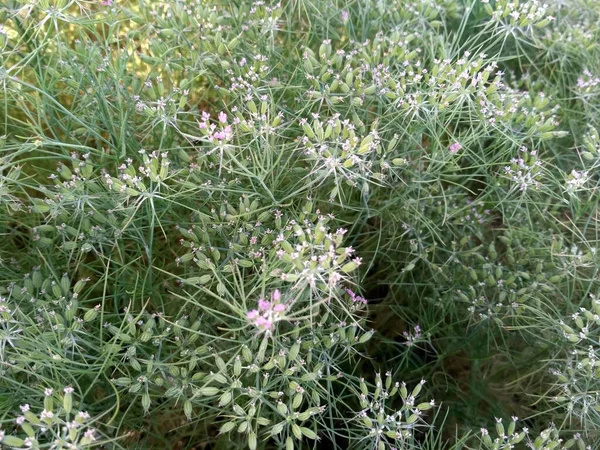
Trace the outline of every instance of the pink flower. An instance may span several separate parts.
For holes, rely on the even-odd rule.
[[[231,137],[231,127],[232,126],[228,125],[226,127],[219,131],[215,131],[212,136],[213,139],[216,139],[221,141],[230,139]],[[211,130],[215,130],[215,125],[211,123]]]
[[[272,325],[272,322],[266,318],[262,316],[260,316],[256,319],[255,323],[259,328],[270,329]]]
[[[350,296],[354,304],[355,303],[360,303],[365,305],[369,302],[366,299],[358,295],[351,290],[350,289],[346,289],[346,293]]]
[[[260,310],[265,311],[270,309],[271,305],[272,304],[268,301],[263,299],[259,299],[258,304]]]
[[[100,3],[104,6],[112,6],[112,0],[104,0]]]
[[[280,302],[282,295],[279,290],[275,290],[271,295],[272,300],[271,301],[260,298],[258,300],[258,309],[250,310],[246,315],[252,324],[262,331],[269,331],[273,329],[274,325],[285,317],[285,312],[289,305]]]
[[[223,112],[221,112],[218,114],[218,118],[221,123],[226,123],[227,121],[227,114]]]
[[[455,154],[460,150],[462,149],[462,145],[458,142],[453,142],[449,147],[449,149],[450,153]]]

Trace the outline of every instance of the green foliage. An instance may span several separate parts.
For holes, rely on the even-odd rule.
[[[0,448],[195,448],[411,450],[590,449],[600,446],[598,197],[600,158],[600,4],[595,1],[438,0],[160,1],[8,0],[0,5],[0,415]]]

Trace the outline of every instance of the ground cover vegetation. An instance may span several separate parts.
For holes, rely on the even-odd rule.
[[[175,0],[171,1],[3,0],[0,11],[0,449],[135,449],[580,450],[600,449],[600,280],[599,276],[600,74],[600,3],[595,0],[321,0]]]

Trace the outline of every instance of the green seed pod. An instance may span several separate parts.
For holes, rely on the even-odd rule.
[[[301,440],[302,438],[302,432],[300,427],[295,423],[293,423],[292,426],[292,432],[296,439]]]
[[[250,110],[253,114],[257,114],[258,112],[257,106],[253,100],[250,100],[247,105]]]
[[[368,389],[366,384],[363,379],[361,379],[359,385],[360,389],[362,394],[366,396],[367,394],[368,396]]]
[[[28,294],[32,294],[35,293],[35,289],[36,290],[33,282],[31,278],[29,277],[24,279],[24,286]]]
[[[411,395],[416,398],[419,394],[421,391],[424,381],[421,381],[421,382],[417,384],[413,390]]]
[[[302,403],[303,399],[303,395],[301,392],[297,392],[294,397],[291,405],[294,410],[298,409]]]
[[[415,423],[418,419],[420,417],[416,414],[411,414],[406,421],[409,424]]]
[[[69,292],[70,288],[70,280],[67,274],[65,272],[61,278],[60,282],[60,286],[62,291],[62,294],[66,296]]]
[[[41,423],[40,419],[31,411],[28,411],[24,413],[24,415],[27,420],[28,421],[35,425],[40,425]]]
[[[99,311],[99,308],[96,307],[96,308],[89,309],[84,315],[83,321],[87,323],[92,321],[95,320],[98,315]]]
[[[61,164],[58,171],[59,175],[65,180],[71,180],[73,175],[71,171],[66,165],[62,164]]]
[[[35,432],[32,426],[27,422],[23,422],[21,425],[22,430],[26,433],[28,437],[32,438],[35,436]],[[73,429],[72,431],[76,431],[75,432],[77,431]]]
[[[91,177],[93,173],[93,167],[92,165],[88,163],[84,163],[80,168],[82,176],[87,179]]]
[[[193,410],[191,401],[187,400],[185,402],[184,400],[183,408],[184,414],[188,420],[191,420],[192,418]]]
[[[331,93],[335,93],[335,92],[338,88],[340,84],[340,82],[338,78],[334,78],[334,79],[329,87],[330,94]]]
[[[235,428],[236,424],[236,422],[234,421],[230,421],[228,422],[227,422],[221,426],[220,431],[221,434],[225,434],[230,432]]]
[[[251,431],[248,436],[248,448],[251,450],[256,450],[257,446],[257,435],[252,431]]]
[[[129,362],[131,367],[137,372],[141,372],[142,370],[141,364],[139,362],[136,358],[130,358]]]
[[[24,448],[25,445],[23,440],[20,438],[12,436],[4,436],[0,441],[3,444],[8,448]]]
[[[225,384],[229,384],[229,381],[227,377],[223,374],[219,372],[220,373],[217,373],[212,375],[212,379],[218,383],[225,385]]]
[[[503,437],[505,436],[505,430],[503,425],[501,421],[501,419],[497,419],[496,424],[496,431],[498,435],[498,436]]]
[[[349,273],[355,270],[358,268],[358,264],[356,262],[352,261],[345,264],[341,267],[341,271],[345,273]]]
[[[48,411],[52,411],[53,409],[53,396],[51,393],[50,395],[46,395],[44,399],[44,409]]]
[[[247,363],[250,363],[252,360],[252,356],[253,358],[252,351],[247,347],[249,346],[244,345],[242,348],[242,356]]]
[[[314,71],[314,68],[309,58],[307,58],[303,60],[303,66],[306,71],[306,72],[311,73]]]
[[[281,415],[286,416],[289,412],[288,408],[283,402],[279,401],[276,406],[277,410]]]
[[[205,396],[214,396],[220,393],[220,389],[216,387],[206,386],[199,389],[199,391],[200,395]]]
[[[268,344],[268,340],[266,334],[260,345],[259,350],[257,356],[257,360],[260,364],[264,361],[266,349]]]
[[[130,378],[125,377],[121,377],[116,379],[112,382],[117,386],[126,387],[131,385],[131,381]]]
[[[363,334],[359,339],[359,343],[363,344],[370,340],[374,334],[374,331],[372,330],[368,332]]]
[[[73,401],[72,394],[69,388],[65,389],[65,394],[63,398],[63,407],[66,413],[70,415],[71,409],[72,411]]]
[[[240,357],[239,356],[235,358],[233,370],[234,374],[234,376],[239,377],[241,373],[242,369],[242,365]]]
[[[215,356],[215,363],[218,368],[223,372],[226,372],[227,370],[227,366],[225,362],[220,356],[216,355]]]
[[[290,361],[294,361],[297,357],[299,353],[300,348],[300,344],[297,342],[293,344],[288,354]]]
[[[232,401],[233,395],[231,391],[229,390],[222,394],[219,400],[219,406],[222,407],[227,405]]]
[[[274,425],[271,429],[271,435],[274,436],[280,434],[283,430],[286,423],[285,420]]]
[[[73,292],[76,294],[80,294],[84,287],[87,282],[87,280],[85,279],[83,279],[76,282],[73,288]]]
[[[262,417],[257,417],[256,419],[256,423],[261,426],[267,426],[270,424],[270,420],[266,418]]]
[[[151,399],[148,393],[144,393],[142,396],[141,401],[142,407],[145,413],[146,413],[149,411],[151,404]]]
[[[38,289],[42,286],[43,280],[40,269],[36,267],[33,271],[31,278],[32,284],[36,289]]]
[[[595,158],[595,157],[592,153],[588,152],[582,152],[582,154],[583,158],[589,161],[593,161]]]
[[[509,425],[507,432],[508,436],[513,436],[513,435],[515,431],[516,425],[516,421],[514,420],[512,420]]]
[[[317,434],[312,430],[306,427],[300,427],[302,435],[312,440],[316,440],[317,438]]]

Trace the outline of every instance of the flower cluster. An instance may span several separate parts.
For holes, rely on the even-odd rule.
[[[330,194],[331,199],[337,197],[340,192],[342,180],[354,187],[362,187],[362,181],[367,180],[377,182],[385,178],[384,172],[387,166],[378,164],[377,158],[381,153],[380,138],[376,130],[372,130],[366,137],[356,136],[355,125],[348,119],[340,120],[340,114],[335,114],[325,121],[321,121],[318,114],[314,113],[312,123],[305,119],[300,119],[299,124],[305,134],[299,139],[303,147],[302,151],[309,161],[314,163],[310,173],[321,183],[328,179],[336,183]]]
[[[228,115],[222,111],[218,115],[218,125],[210,122],[210,114],[206,112],[202,112],[202,121],[198,123],[200,129],[210,142],[220,144],[218,143],[226,142],[232,139],[232,127],[228,122]]]
[[[493,439],[490,431],[486,428],[481,428],[479,433],[480,445],[479,450],[512,450],[516,448],[518,444],[525,441],[528,448],[538,450],[555,449],[553,448],[564,450],[576,447],[578,450],[591,450],[591,446],[586,445],[580,434],[576,434],[566,441],[561,437],[559,429],[552,423],[550,427],[543,430],[536,436],[532,436],[529,429],[524,426],[520,432],[516,431],[516,424],[519,419],[513,415],[507,429],[504,427],[502,418],[496,418],[496,423],[495,430],[498,436]]]
[[[346,289],[346,292],[350,297],[353,303],[365,305],[369,302],[366,299],[352,291],[351,289]]]
[[[8,322],[11,316],[11,312],[12,312],[10,308],[6,298],[2,297],[0,297],[0,323]]]
[[[511,159],[511,165],[504,166],[504,176],[510,180],[513,184],[514,188],[524,192],[529,189],[538,189],[541,185],[540,180],[542,173],[542,161],[538,159],[536,150],[529,150],[525,147],[521,147],[519,156]]]
[[[249,57],[241,57],[236,63],[233,68],[227,70],[230,80],[229,89],[234,93],[240,96],[246,101],[253,101],[253,99],[263,97],[263,94],[259,94],[260,88],[264,85],[272,85],[277,84],[277,79],[267,79],[272,70],[268,63],[270,59],[266,56],[261,54],[256,54]]]
[[[457,223],[464,225],[481,225],[490,220],[491,210],[486,208],[482,202],[473,201],[471,198],[465,200],[463,208],[458,205],[452,205],[455,211],[452,215]]]
[[[495,3],[496,7],[493,11],[489,4],[490,0],[481,0],[487,10],[492,16],[492,20],[498,23],[505,32],[511,33],[518,29],[542,28],[556,19],[552,16],[547,14],[548,4],[539,2],[538,0],[534,0],[527,2],[521,2],[514,0],[497,0]]]
[[[589,179],[589,175],[588,171],[578,171],[573,169],[567,177],[566,182],[566,191],[569,193],[574,193],[580,191],[584,189],[586,184]]]
[[[592,163],[594,167],[600,166],[600,135],[595,127],[590,126],[588,132],[584,136],[583,141],[584,149],[582,152],[582,154],[584,161]]]
[[[577,88],[581,94],[599,93],[597,92],[600,88],[600,76],[595,76],[589,69],[585,69],[582,74],[577,81]]]
[[[283,264],[285,268],[277,269],[271,273],[284,281],[294,283],[294,287],[301,288],[307,285],[312,289],[321,290],[326,293],[337,287],[348,275],[359,267],[362,262],[361,258],[352,256],[355,250],[351,247],[342,247],[343,237],[347,230],[341,228],[332,234],[327,226],[327,217],[321,217],[316,224],[309,221],[301,225],[297,223],[292,224],[293,231],[287,239],[283,234],[279,235],[276,240],[276,256]]]
[[[402,336],[406,339],[406,343],[404,343],[408,346],[413,346],[421,339],[422,335],[421,327],[419,325],[415,325],[412,332],[407,331],[403,331]]]
[[[414,431],[418,428],[424,426],[424,413],[435,406],[434,399],[429,402],[417,403],[417,398],[425,383],[424,379],[409,393],[405,383],[393,382],[391,372],[387,372],[385,381],[381,380],[381,376],[378,372],[375,377],[375,385],[373,391],[369,390],[365,380],[361,379],[359,399],[362,409],[357,415],[355,420],[364,428],[367,433],[366,439],[372,440],[372,448],[401,448],[410,447],[414,437]],[[397,395],[403,403],[400,409],[394,410],[389,405]]]
[[[95,428],[91,427],[91,416],[85,411],[73,411],[73,398],[74,388],[66,387],[63,391],[61,406],[54,404],[55,396],[52,389],[48,388],[45,389],[44,407],[39,414],[34,414],[34,408],[27,403],[20,406],[21,413],[15,420],[16,425],[20,428],[24,437],[9,434],[0,429],[0,443],[11,448],[44,448],[49,447],[57,450],[80,449],[86,449],[96,447],[99,433]]]
[[[449,147],[449,152],[452,154],[456,154],[462,149],[462,145],[458,142],[453,142]]]
[[[590,294],[591,310],[583,307],[571,316],[571,325],[561,321],[560,326],[565,339],[572,344],[564,367],[553,367],[550,372],[556,377],[557,381],[556,387],[558,392],[553,399],[567,411],[568,415],[573,415],[581,420],[597,420],[595,417],[600,409],[600,383],[598,383],[598,367],[600,363],[600,348],[598,344],[598,337],[600,333],[600,295]]]
[[[585,438],[597,439],[600,427],[598,257],[596,190],[600,157],[597,44],[600,3],[592,0],[512,0],[242,1],[188,0],[145,2],[122,8],[123,1],[97,0],[82,10],[76,0],[0,3],[0,277],[6,281],[0,288],[0,390],[0,447],[69,450],[106,446],[160,448],[200,441],[210,448],[291,449],[322,447],[379,450],[434,448],[486,450],[584,448],[580,437],[561,442],[569,430],[545,429],[549,418],[581,428]],[[474,402],[465,386],[445,387],[465,357],[478,359],[467,371],[486,373],[485,402]],[[517,399],[535,398],[535,414],[527,420],[531,434],[499,419],[483,423],[482,410],[525,410]],[[462,421],[437,431],[426,423],[434,401],[417,401],[423,395],[449,395],[450,415]],[[411,391],[381,365],[386,359],[412,381],[428,377]],[[553,366],[553,388],[537,373]],[[496,377],[505,377],[503,395],[494,395]],[[576,310],[558,329],[554,315],[566,316]],[[590,292],[593,305],[579,308]]]
[[[109,189],[133,197],[139,196],[144,192],[148,193],[153,192],[148,185],[153,184],[160,186],[171,174],[170,167],[171,162],[169,158],[168,152],[163,152],[153,151],[149,153],[144,149],[140,149],[137,153],[141,156],[142,162],[136,169],[132,158],[127,158],[124,163],[119,166],[119,177],[114,177],[105,171],[104,176],[104,180]]]
[[[496,418],[496,425],[495,429],[498,436],[493,440],[488,429],[484,428],[480,428],[480,435],[481,443],[484,448],[492,450],[509,450],[514,448],[528,436],[529,432],[528,428],[524,427],[521,432],[516,432],[516,425],[518,418],[513,416],[506,430],[504,426],[502,418]]]
[[[253,309],[247,313],[247,317],[251,322],[254,325],[261,331],[271,331],[275,323],[281,320],[289,306],[281,302],[281,293],[277,288],[273,293],[270,301],[262,298],[258,300],[258,309]]]

